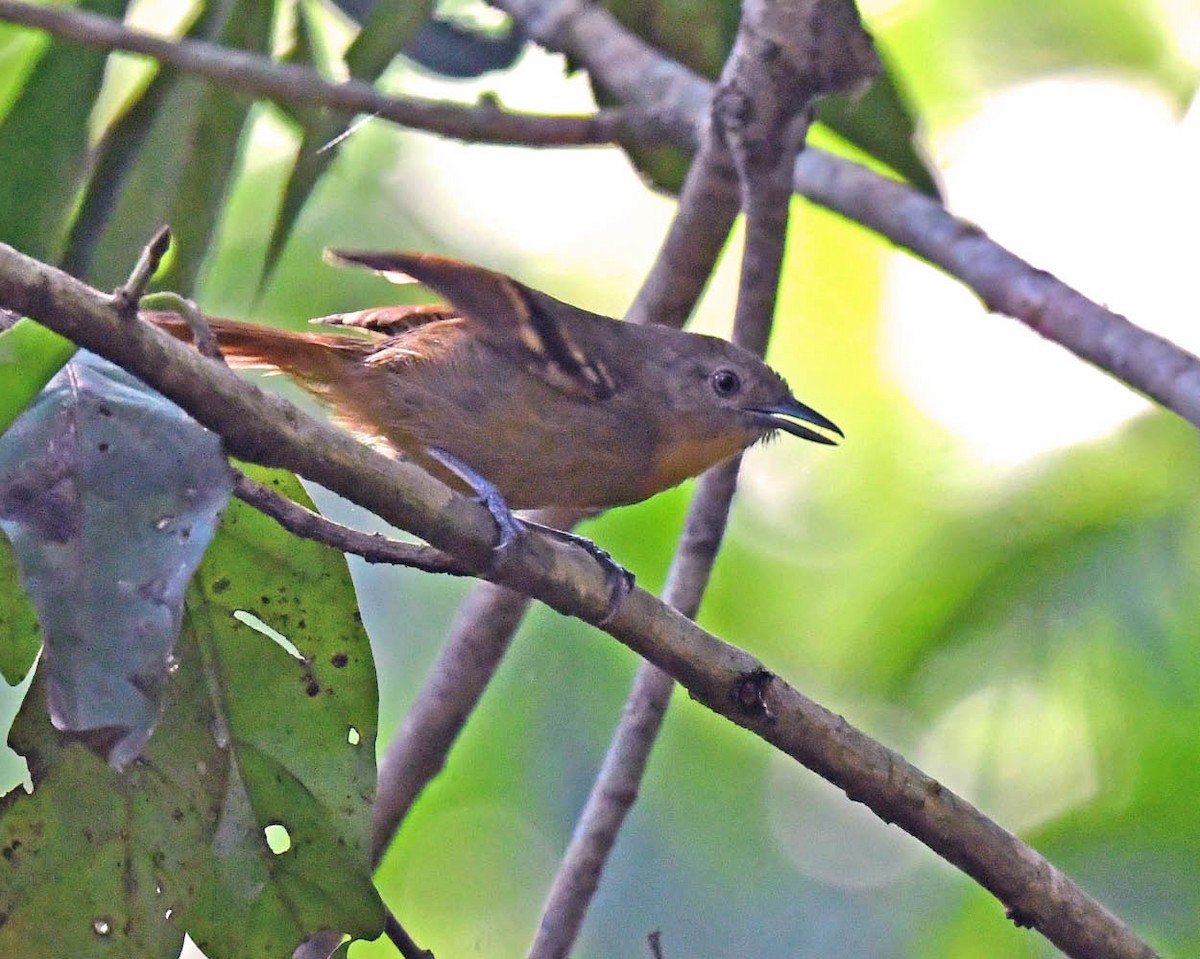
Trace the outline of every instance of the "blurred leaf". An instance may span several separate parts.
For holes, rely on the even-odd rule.
[[[890,639],[872,658],[867,675],[904,684],[933,656],[1014,622],[1032,645],[1025,654],[1055,643],[1056,630],[1037,625],[1038,621],[1075,623],[1087,611],[1117,625],[1133,641],[1146,644],[1163,631],[1158,611],[1176,608],[1192,587],[1190,572],[1176,561],[1180,544],[1171,542],[1170,531],[1187,529],[1179,516],[1192,496],[1184,477],[1190,465],[1200,469],[1200,456],[1183,426],[1158,417],[1130,425],[1122,443],[1074,449],[1060,456],[1042,475],[968,515],[942,518],[929,537],[912,541],[913,562],[897,564],[890,592],[870,602],[888,622],[862,625]],[[1145,470],[1146,462],[1173,462],[1179,472]]]
[[[109,762],[121,769],[138,756],[161,716],[164,687],[182,613],[183,594],[211,536],[233,483],[218,437],[199,426],[179,409],[113,365],[84,353],[68,367],[0,439],[0,525],[15,547],[24,585],[37,608],[46,643],[42,669],[55,728],[72,732],[102,732]]]
[[[322,928],[337,928],[357,938],[374,938],[382,929],[382,909],[371,880],[368,855],[378,701],[373,662],[344,557],[322,545],[286,534],[271,520],[236,500],[223,518],[221,533],[210,547],[188,600],[188,618],[198,637],[208,682],[218,711],[214,734],[236,759],[224,802],[214,852],[200,874],[202,894],[186,929],[211,959],[236,956],[287,956],[301,940]],[[293,476],[255,468],[251,473],[307,507],[312,505]],[[277,855],[265,844],[264,829],[274,823],[286,828],[291,848]],[[300,656],[262,634],[264,628],[277,631]]]
[[[302,126],[300,147],[285,189],[283,200],[269,239],[260,288],[268,283],[300,214],[313,190],[340,152],[338,139],[350,126],[343,116],[326,113],[312,116],[301,115]],[[415,0],[407,3],[378,3],[346,52],[345,61],[351,77],[371,83],[375,82],[391,62],[409,43],[431,14],[433,0]],[[301,53],[312,53],[314,45],[301,34]]]
[[[9,329],[0,331],[0,435],[12,423],[77,350],[73,343],[32,320],[21,319]]]
[[[9,23],[0,23],[0,117],[4,117],[23,88],[30,74],[51,41],[47,34]]]
[[[81,197],[79,210],[71,224],[63,257],[64,268],[76,276],[88,278],[95,249],[121,195],[126,179],[137,162],[150,132],[181,75],[170,66],[158,63],[152,78],[142,91],[131,99],[105,130],[93,153],[92,173]],[[185,35],[189,39],[212,40],[227,19],[231,4],[225,0],[219,0],[204,6]],[[171,260],[178,252],[177,248],[171,251]]]
[[[0,125],[0,226],[0,240],[35,258],[57,262],[67,224],[85,171],[89,115],[107,63],[107,50],[53,41],[32,72],[19,96]],[[127,0],[81,0],[78,9],[119,19],[124,16]]]
[[[170,223],[173,233],[172,254],[157,285],[190,295],[218,220],[249,107],[248,100],[193,77],[164,71],[151,83],[143,97],[120,118],[107,133],[100,149],[100,164],[86,196],[78,225],[72,232],[70,254],[77,271],[86,265],[89,280],[100,287],[117,286],[127,274],[131,256],[161,224]],[[223,46],[261,52],[269,49],[274,0],[228,0],[208,8],[191,32],[198,37],[217,36]]]
[[[959,34],[958,43],[974,47],[978,54],[975,66],[998,78],[1047,73],[1057,69],[1078,69],[1088,65],[1129,70],[1164,83],[1178,96],[1188,97],[1191,89],[1180,89],[1171,51],[1172,39],[1158,10],[1140,0],[1101,0],[1047,4],[1029,0],[997,4],[991,0],[969,0],[953,5],[954,28]],[[1004,37],[1002,49],[997,51],[995,37]]]
[[[906,84],[941,122],[959,123],[973,112],[982,96],[994,89],[1060,72],[1107,71],[1138,78],[1169,95],[1182,113],[1193,96],[1200,74],[1189,48],[1188,4],[1145,3],[1141,0],[1064,0],[1052,4],[1031,0],[938,0],[907,6],[905,16],[891,18],[883,32],[888,47],[901,64]]]
[[[185,630],[178,647],[180,673],[168,684],[163,722],[140,762],[120,773],[83,745],[64,738],[48,721],[46,669],[40,668],[9,736],[10,745],[28,760],[33,794],[18,786],[0,801],[0,909],[6,920],[0,927],[0,953],[13,956],[70,956],[81,959],[119,955],[149,959],[175,959],[184,940],[181,919],[198,892],[197,869],[213,852],[212,845],[231,771],[228,753],[218,747],[212,734],[213,711],[194,638]]]
[[[920,149],[917,123],[905,99],[897,88],[892,64],[884,56],[884,70],[862,94],[844,93],[824,98],[818,105],[817,119],[847,141],[888,166],[921,192],[935,199],[941,198],[933,167]]]
[[[509,68],[514,63],[525,45],[525,38],[514,26],[500,36],[478,32],[453,21],[435,18],[426,21],[404,52],[408,58],[430,71],[442,76],[461,79],[478,77],[485,73]]]

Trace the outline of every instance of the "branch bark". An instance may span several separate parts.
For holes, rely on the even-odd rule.
[[[175,41],[126,28],[120,21],[63,6],[34,5],[16,0],[0,0],[0,20],[44,30],[56,37],[91,46],[146,55],[186,73],[197,75],[232,90],[293,106],[314,106],[355,114],[373,114],[396,123],[451,138],[475,142],[532,146],[580,146],[612,142],[623,119],[623,110],[600,111],[593,115],[555,116],[511,112],[487,101],[473,107],[413,97],[385,95],[369,84],[354,79],[332,84],[308,68],[275,62],[259,55],[188,38]]]

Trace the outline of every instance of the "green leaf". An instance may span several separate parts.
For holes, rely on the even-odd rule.
[[[29,76],[17,100],[0,124],[0,227],[0,240],[42,260],[56,261],[84,173],[88,144],[88,124],[93,101],[101,83],[108,51],[66,43],[52,43]],[[82,0],[79,9],[119,19],[124,15],[127,0]]]
[[[20,583],[15,559],[11,545],[5,537],[0,536],[0,673],[10,685],[15,685],[25,678],[33,664],[41,647],[41,635],[35,609]]]
[[[21,319],[9,329],[0,332],[0,433],[3,433],[74,353],[77,347],[71,342],[30,319]]]
[[[300,941],[324,926],[373,939],[382,928],[382,908],[371,882],[368,852],[377,708],[374,668],[343,555],[311,542],[298,540],[240,501],[231,506],[192,589],[167,693],[165,716],[139,762],[120,774],[82,744],[57,733],[47,719],[46,681],[40,670],[9,739],[29,763],[33,793],[16,788],[0,805],[0,955],[81,957],[118,955],[174,959],[186,930],[210,958],[289,955]],[[299,660],[258,629],[233,615],[241,609],[286,634],[304,656]],[[296,479],[286,474],[255,470],[256,476],[310,506]],[[285,827],[291,847],[275,852],[268,843],[267,828]]]
[[[303,208],[316,185],[337,157],[339,145],[334,142],[349,126],[345,116],[327,114],[301,115],[302,123],[301,143],[267,247],[267,253],[262,276],[263,287],[269,280]],[[431,0],[415,0],[407,3],[378,3],[346,53],[345,62],[352,77],[373,83],[430,17],[433,5]],[[299,53],[315,54],[315,44],[301,32]],[[312,28],[301,13],[301,31]]]
[[[184,940],[181,920],[198,892],[196,875],[212,846],[230,771],[229,756],[212,737],[213,712],[194,639],[186,630],[178,648],[180,672],[169,686],[168,709],[141,762],[121,774],[83,744],[71,741],[55,730],[48,719],[47,684],[40,669],[10,733],[9,744],[27,759],[34,789],[29,795],[19,786],[0,801],[0,934],[0,955],[71,956],[75,959],[119,955],[151,959],[175,959]]]
[[[141,99],[105,134],[96,176],[89,185],[77,226],[72,231],[69,255],[77,273],[85,269],[90,282],[102,287],[118,285],[129,271],[130,251],[138,250],[160,225],[170,223],[173,233],[172,253],[156,285],[190,294],[220,215],[222,197],[230,180],[250,102],[199,79],[164,71],[151,84]],[[269,48],[274,0],[240,0],[211,7],[190,32],[197,37],[217,36],[223,46],[263,52]]]
[[[857,148],[888,166],[921,192],[935,199],[940,199],[940,191],[931,166],[918,146],[918,132],[916,120],[908,104],[897,88],[890,66],[885,59],[884,70],[863,94],[841,94],[824,98],[818,105],[816,116],[819,121]]]
[[[0,526],[14,545],[24,586],[36,607],[46,643],[41,673],[46,681],[55,727],[79,733],[103,732],[106,754],[121,769],[137,757],[161,717],[171,654],[180,627],[185,589],[215,530],[218,517],[232,490],[232,476],[218,436],[200,426],[179,408],[114,365],[84,351],[0,439]]]
[[[29,75],[45,51],[50,42],[49,35],[12,24],[0,23],[0,117],[5,116],[24,87]]]
[[[344,557],[322,545],[287,535],[270,520],[238,501],[227,511],[222,532],[209,550],[188,604],[189,618],[199,637],[221,725],[236,771],[226,795],[219,835],[220,853],[205,864],[200,902],[187,923],[189,933],[211,959],[250,955],[288,955],[301,940],[323,928],[336,928],[358,938],[375,938],[382,929],[382,908],[371,880],[369,857],[370,813],[375,783],[374,749],[378,704],[373,661]],[[254,474],[293,499],[312,506],[294,476],[256,469]],[[275,823],[286,828],[291,848],[277,855],[269,849],[263,831]],[[301,659],[259,631],[256,621],[286,637]]]

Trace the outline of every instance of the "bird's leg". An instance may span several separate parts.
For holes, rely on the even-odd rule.
[[[609,603],[605,614],[598,622],[602,626],[612,618],[635,584],[635,576],[617,563],[609,553],[587,538],[573,533],[518,518],[512,513],[499,489],[484,477],[443,448],[428,447],[429,456],[452,472],[471,487],[480,503],[486,507],[496,523],[499,531],[499,539],[495,549],[498,558],[502,558],[508,547],[525,532],[526,527],[535,529],[582,548],[598,561],[605,570],[609,581]]]
[[[499,539],[495,548],[496,554],[502,554],[523,532],[521,522],[511,511],[498,488],[484,477],[459,459],[442,448],[430,447],[426,450],[432,458],[452,472],[470,486],[475,493],[478,501],[485,506],[495,521],[499,531]]]

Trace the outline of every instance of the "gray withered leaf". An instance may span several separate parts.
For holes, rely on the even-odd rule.
[[[60,372],[0,440],[0,527],[14,546],[22,582],[37,611],[45,645],[39,668],[45,671],[51,720],[59,731],[84,734],[118,769],[127,766],[147,743],[161,713],[163,693],[180,624],[185,589],[201,559],[232,488],[232,474],[217,437],[188,417],[183,411],[117,367],[82,352]]]

